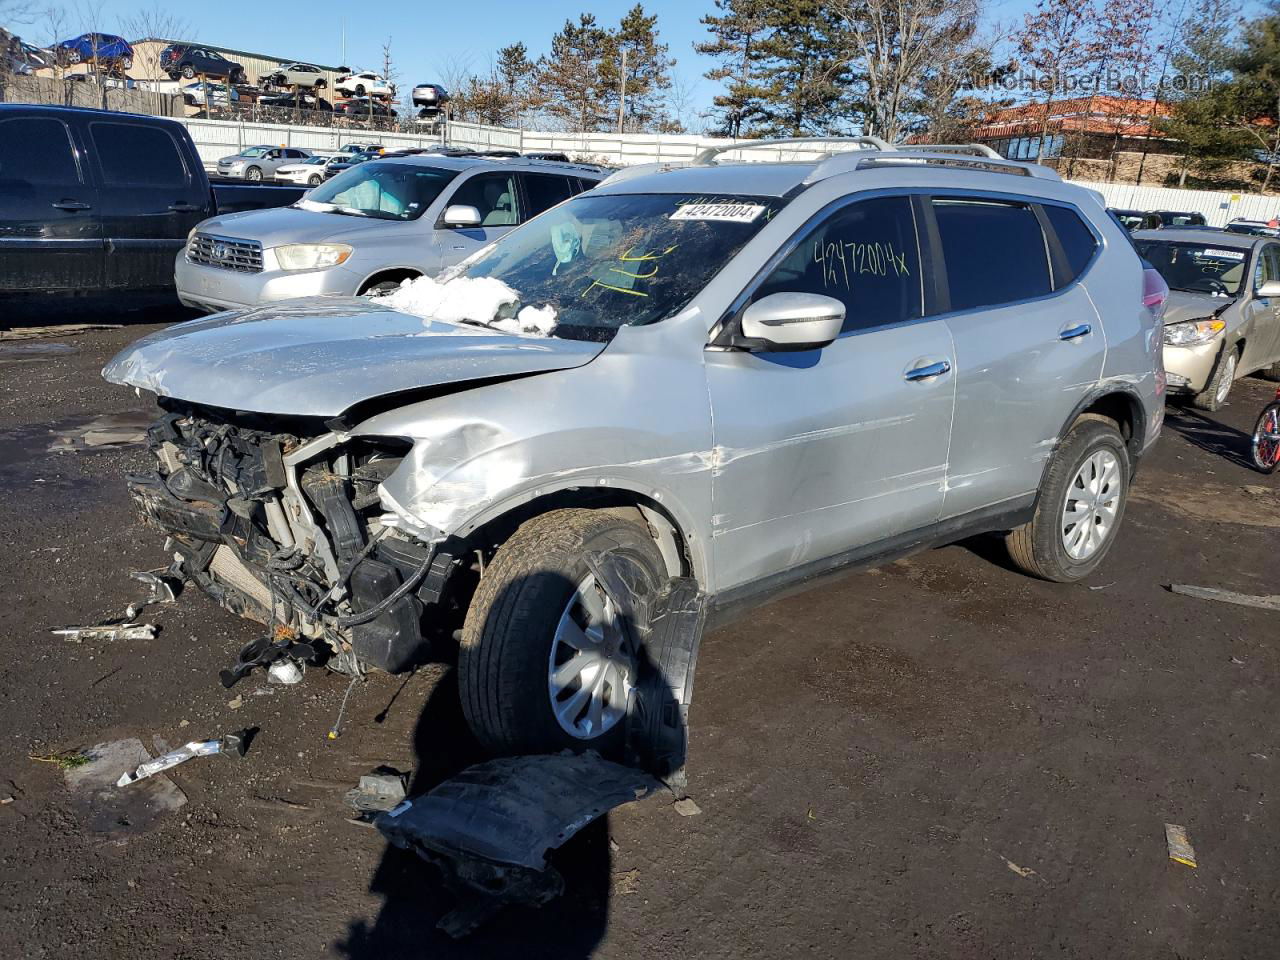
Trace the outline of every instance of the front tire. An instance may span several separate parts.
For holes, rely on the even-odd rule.
[[[1192,403],[1197,408],[1211,412],[1219,411],[1226,403],[1238,369],[1239,351],[1233,346],[1229,347],[1224,345],[1222,354],[1205,388],[1193,398]]]
[[[1131,469],[1127,447],[1114,421],[1094,415],[1085,415],[1077,420],[1049,462],[1040,488],[1033,520],[1006,535],[1006,544],[1012,561],[1027,574],[1054,582],[1071,583],[1090,575],[1102,562],[1114,541],[1127,501]]]
[[[619,754],[625,734],[627,705],[638,675],[638,631],[629,611],[644,609],[667,582],[662,558],[645,527],[608,512],[580,509],[553,511],[525,522],[497,552],[485,571],[467,613],[457,662],[463,709],[471,729],[483,745],[496,754],[553,753],[564,749],[597,751],[606,756]],[[596,574],[607,565],[630,584],[627,596],[615,596],[617,579]],[[599,557],[594,570],[587,556]]]
[[[357,84],[355,87],[355,95],[361,97],[365,95],[366,89],[363,84]]]
[[[320,175],[313,175],[308,178],[309,185],[313,187],[320,185],[322,183],[322,179]]]
[[[250,166],[245,172],[245,180],[252,182],[261,182],[263,178],[262,170],[256,166]]]

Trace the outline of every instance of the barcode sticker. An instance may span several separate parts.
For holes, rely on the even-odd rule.
[[[669,220],[721,221],[745,223],[753,222],[765,211],[765,205],[734,203],[698,203],[681,205],[670,215]]]

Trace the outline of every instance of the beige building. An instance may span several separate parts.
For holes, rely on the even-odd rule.
[[[181,40],[161,38],[146,38],[131,41],[134,51],[133,67],[126,72],[136,81],[161,81],[169,79],[159,65],[161,52],[170,44],[179,44],[201,48],[218,54],[242,65],[247,83],[256,84],[260,76],[271,73],[284,64],[294,62],[304,62],[318,67],[325,77],[328,87],[332,89],[340,73],[340,68],[300,58],[284,58],[203,43],[195,40]]]

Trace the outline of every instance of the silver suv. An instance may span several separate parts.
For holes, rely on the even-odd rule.
[[[294,206],[214,217],[197,225],[174,263],[177,296],[186,306],[213,311],[311,295],[352,295],[393,290],[404,280],[424,275],[433,276],[501,236],[525,220],[595,185],[606,172],[588,165],[423,154],[360,163],[316,187]]]
[[[479,739],[499,753],[616,747],[647,670],[692,669],[697,629],[671,653],[671,625],[725,613],[826,573],[981,533],[1004,534],[1013,562],[1036,577],[1071,583],[1093,572],[1115,541],[1133,472],[1163,424],[1159,295],[1147,293],[1140,258],[1099,197],[1040,167],[1002,160],[980,147],[898,151],[868,137],[810,162],[738,162],[710,150],[691,164],[630,168],[514,230],[438,282],[424,278],[386,298],[298,300],[180,324],[131,345],[104,369],[109,380],[155,392],[165,415],[151,432],[157,471],[129,481],[138,509],[167,533],[179,570],[236,613],[276,625],[272,641],[247,650],[233,671],[275,656],[328,656],[338,669],[399,671],[456,647],[462,706]]]
[[[297,164],[311,155],[311,151],[306,149],[260,145],[243,149],[239,154],[221,158],[217,162],[216,171],[219,176],[243,179],[254,182],[260,182],[265,178],[273,177],[277,169],[288,164]]]

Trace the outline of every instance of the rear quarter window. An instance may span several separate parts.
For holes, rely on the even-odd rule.
[[[1016,302],[1046,295],[1052,292],[1045,237],[1035,214],[1028,204],[1002,200],[934,198],[932,202],[946,271],[951,310],[956,311]]]
[[[1096,238],[1077,212],[1070,208],[1050,205],[1042,206],[1063,251],[1070,272],[1068,276],[1056,278],[1055,286],[1060,288],[1069,284],[1082,274],[1092,260],[1098,245]]]

